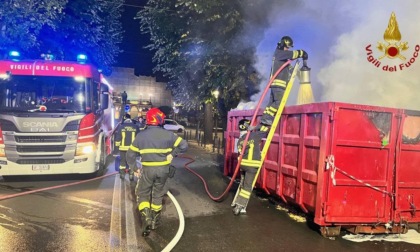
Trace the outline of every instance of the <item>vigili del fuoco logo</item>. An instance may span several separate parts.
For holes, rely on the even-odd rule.
[[[376,67],[380,68],[384,71],[389,72],[393,72],[402,71],[410,67],[416,60],[419,54],[420,49],[420,45],[416,45],[411,53],[408,52],[409,47],[408,42],[400,40],[402,37],[399,29],[395,13],[393,11],[389,20],[388,26],[385,31],[383,37],[385,42],[378,42],[376,48],[381,55],[377,58],[374,58],[372,45],[370,44],[366,46],[367,60]],[[386,64],[381,67],[382,61],[385,57],[392,60],[398,60],[401,62],[393,64]]]

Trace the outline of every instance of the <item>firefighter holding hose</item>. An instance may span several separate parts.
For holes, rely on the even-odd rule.
[[[272,124],[276,113],[279,107],[285,91],[287,83],[288,83],[292,73],[293,67],[289,65],[282,70],[276,77],[272,83],[270,87],[271,92],[270,95],[270,100],[267,106],[264,111],[259,125],[250,127],[250,131],[256,129],[262,131],[267,132]],[[307,63],[308,55],[304,50],[290,50],[293,46],[293,42],[292,38],[288,36],[283,36],[278,44],[274,52],[270,78],[272,78],[273,74],[285,63],[289,60],[294,60],[299,58],[303,58],[303,67],[307,67]]]
[[[179,154],[187,151],[188,145],[186,141],[174,133],[166,130],[162,127],[164,123],[165,114],[157,108],[151,108],[146,115],[146,123],[147,127],[139,132],[134,141],[131,145],[127,153],[127,160],[130,167],[136,171],[136,176],[139,177],[135,190],[136,192],[138,206],[141,216],[142,228],[143,236],[147,236],[151,230],[156,229],[159,222],[161,212],[163,204],[163,197],[167,192],[166,184],[168,177],[173,177],[174,168],[171,164],[172,159]],[[138,172],[136,164],[136,157],[141,156],[142,169],[140,170],[141,176]]]

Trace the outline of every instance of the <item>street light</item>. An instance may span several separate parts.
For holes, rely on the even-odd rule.
[[[216,99],[216,104],[215,117],[214,115],[215,121],[215,134],[214,139],[216,139],[218,131],[218,124],[217,126],[218,122],[218,98],[220,93],[218,89],[217,89],[213,91],[212,90],[212,94]]]

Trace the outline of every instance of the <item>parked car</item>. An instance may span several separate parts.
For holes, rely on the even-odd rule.
[[[170,119],[165,119],[165,121],[164,128],[168,130],[178,132],[180,133],[184,131],[185,130],[184,126],[179,124],[179,123],[174,120]]]

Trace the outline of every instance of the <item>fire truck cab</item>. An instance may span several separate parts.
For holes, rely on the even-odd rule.
[[[0,61],[0,174],[6,180],[8,176],[23,175],[74,174],[94,174],[104,169],[107,155],[112,152],[110,142],[114,125],[114,111],[111,99],[112,88],[98,70],[94,66],[83,61],[75,62],[48,60],[28,60],[6,59]]]

